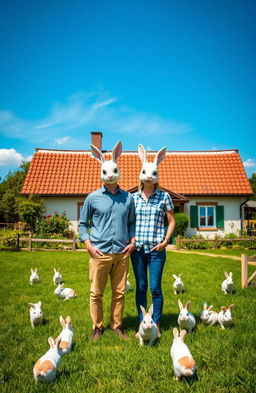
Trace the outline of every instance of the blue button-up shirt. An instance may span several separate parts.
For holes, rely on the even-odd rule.
[[[110,193],[104,185],[102,188],[88,195],[84,203],[79,224],[80,240],[83,241],[90,238],[91,244],[100,250],[100,251],[108,253],[120,253],[130,243],[130,239],[135,236],[135,210],[134,201],[132,195],[118,187],[115,194]]]

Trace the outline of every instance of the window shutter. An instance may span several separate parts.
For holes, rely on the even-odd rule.
[[[219,228],[224,228],[224,206],[218,205],[216,207],[216,227]]]
[[[193,228],[198,227],[198,206],[192,205],[190,207],[190,227]]]

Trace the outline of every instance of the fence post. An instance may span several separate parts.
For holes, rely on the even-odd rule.
[[[16,251],[19,251],[19,241],[20,235],[21,234],[17,233],[17,237],[16,246]]]
[[[179,234],[176,239],[177,249],[178,250],[180,250],[181,246],[181,238]]]
[[[248,284],[248,268],[247,264],[248,262],[248,258],[247,254],[242,254],[241,257],[241,283],[242,289],[247,288]]]
[[[28,244],[28,251],[32,251],[32,241],[31,240],[32,236],[30,232],[29,231]]]
[[[76,250],[76,237],[75,233],[73,233],[73,237],[72,250],[74,253]]]

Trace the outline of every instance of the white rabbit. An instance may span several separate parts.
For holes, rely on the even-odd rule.
[[[191,301],[188,301],[184,308],[180,300],[178,300],[178,304],[180,309],[180,312],[178,318],[178,322],[180,329],[185,329],[190,333],[195,327],[196,323],[195,318],[193,314],[188,312],[188,308],[189,309],[191,305]]]
[[[147,153],[143,145],[139,144],[138,149],[138,153],[139,157],[143,164],[142,167],[140,174],[140,181],[149,181],[155,184],[156,183],[158,182],[158,168],[157,170],[158,165],[162,162],[165,156],[166,152],[166,147],[163,148],[157,153],[153,162],[148,162]]]
[[[128,279],[129,275],[129,274],[128,272],[127,276],[125,288],[125,293],[128,293],[130,291],[131,287],[131,285]]]
[[[58,284],[57,288],[54,290],[54,294],[58,296],[61,299],[67,300],[67,299],[76,297],[76,294],[74,290],[70,288],[64,288],[64,283],[62,284]]]
[[[30,320],[32,328],[33,328],[37,325],[41,325],[43,321],[43,314],[41,308],[42,303],[40,300],[38,303],[32,304],[34,303],[29,303],[30,311]]]
[[[173,277],[175,280],[173,284],[174,292],[174,294],[183,293],[184,291],[184,284],[180,277],[182,274],[182,273],[177,276],[174,274],[173,273]]]
[[[233,279],[232,277],[233,275],[231,271],[229,274],[226,272],[224,272],[224,274],[226,278],[222,283],[221,286],[221,290],[225,293],[223,294],[232,293],[234,288]]]
[[[149,346],[152,346],[154,342],[158,337],[158,330],[156,325],[152,318],[153,310],[153,304],[149,307],[148,313],[147,313],[144,307],[140,306],[143,315],[143,319],[140,324],[139,329],[139,334],[138,336],[140,345],[144,345],[144,341],[148,342]]]
[[[34,271],[31,267],[30,283],[31,285],[37,283],[39,283],[39,276],[37,272],[37,267]]]
[[[62,280],[62,275],[60,273],[60,268],[56,270],[54,267],[54,271],[53,280],[54,285],[60,284]]]
[[[70,316],[66,316],[66,322],[62,316],[60,318],[60,324],[62,325],[63,329],[59,336],[57,337],[61,339],[61,341],[59,347],[61,350],[63,354],[65,354],[71,352],[73,338],[74,334],[72,325],[71,324],[71,320]]]
[[[194,360],[188,347],[184,342],[184,338],[187,334],[186,330],[181,330],[179,338],[179,333],[177,328],[173,328],[173,335],[174,337],[170,353],[173,363],[174,373],[177,380],[180,380],[184,375],[185,377],[194,375],[196,366],[195,360]]]
[[[120,176],[120,171],[117,164],[117,160],[121,154],[122,152],[122,145],[121,141],[118,141],[112,150],[112,160],[108,160],[106,161],[102,153],[98,148],[93,145],[89,145],[91,146],[92,155],[101,163],[101,179],[104,183],[109,184],[113,184],[117,182],[119,180]]]
[[[48,343],[49,341],[50,348],[35,364],[33,370],[34,377],[37,382],[52,382],[55,378],[57,370],[58,367],[61,361],[61,351],[59,348],[60,341],[61,339],[60,338],[56,339],[56,342],[54,342],[53,338],[49,336]]]
[[[224,306],[221,307],[221,311],[218,314],[218,320],[222,329],[225,329],[225,326],[227,326],[231,324],[232,322],[232,315],[231,313],[234,307],[234,306],[232,303],[228,308]]]
[[[207,308],[207,304],[205,301],[204,306],[204,310],[202,311],[201,318],[202,322],[207,325],[212,326],[218,323],[218,313],[212,310],[213,306],[214,305],[212,305]]]

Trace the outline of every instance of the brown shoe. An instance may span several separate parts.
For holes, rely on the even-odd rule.
[[[103,333],[103,329],[101,328],[96,328],[98,327],[94,328],[92,334],[91,338],[93,341],[97,341]]]
[[[115,329],[111,329],[113,332],[123,339],[127,340],[129,338],[127,334],[125,333],[124,332],[121,328],[117,328]]]

